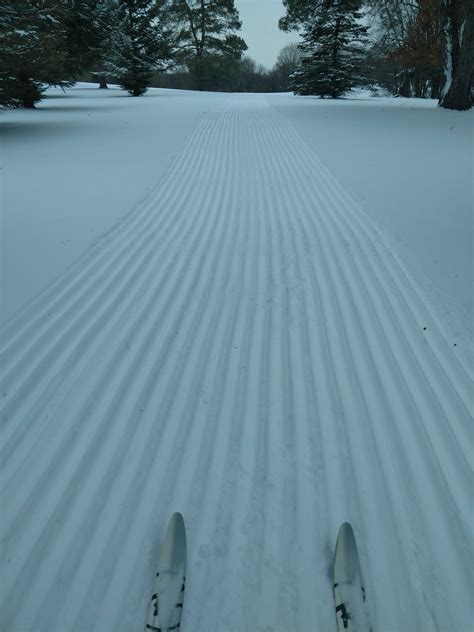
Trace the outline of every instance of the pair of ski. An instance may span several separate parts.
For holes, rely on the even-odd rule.
[[[155,632],[170,632],[179,629],[183,604],[186,576],[186,535],[183,517],[180,513],[175,513],[171,518],[161,550],[153,595],[152,594],[148,619],[145,630]],[[361,574],[359,558],[355,537],[351,525],[346,522],[340,527],[336,544],[334,563],[334,591],[336,619],[339,632],[370,632],[371,629],[365,604],[366,598]]]

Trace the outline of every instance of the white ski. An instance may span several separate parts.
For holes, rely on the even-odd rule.
[[[339,632],[370,632],[371,628],[365,602],[366,597],[361,574],[359,558],[355,537],[351,525],[346,522],[340,527],[337,539],[334,563],[334,591],[336,618]]]
[[[183,517],[180,513],[176,513],[171,517],[160,553],[159,561],[154,590],[151,600],[148,619],[145,630],[156,632],[165,632],[179,629],[183,604],[186,569],[186,535]]]

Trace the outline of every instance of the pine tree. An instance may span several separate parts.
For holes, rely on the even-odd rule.
[[[151,82],[152,76],[155,71],[162,69],[167,60],[171,57],[171,34],[167,18],[169,9],[165,0],[119,0],[119,27],[112,34],[112,42],[113,54],[108,62],[108,66],[111,72],[118,80],[120,85],[133,96],[139,96],[145,93]]]
[[[237,9],[234,4],[234,0],[173,0],[173,5],[174,16],[179,26],[177,33],[176,46],[180,51],[179,60],[186,65],[195,78],[198,90],[213,89],[219,82],[218,77],[229,67],[240,61],[244,52],[247,48],[245,41],[236,34],[242,26]]]
[[[0,15],[0,105],[34,108],[36,103],[41,100],[43,92],[48,85],[70,85],[65,69],[65,48],[64,7],[55,0],[2,0]]]
[[[18,32],[15,36],[15,31],[19,28],[20,23],[13,4],[14,0],[6,0],[0,10],[0,107],[20,105],[15,94],[15,77],[13,71],[13,66],[14,56],[20,52],[21,39]]]
[[[302,53],[302,63],[292,78],[293,89],[297,94],[316,95],[327,97],[338,98],[355,86],[363,84],[366,80],[364,69],[366,62],[365,46],[367,27],[361,24],[361,10],[362,0],[324,0],[316,5],[307,19],[303,33],[303,43],[299,46]]]
[[[286,32],[303,29],[310,19],[315,9],[326,0],[282,0],[284,6],[286,10],[286,15],[279,20],[279,28]]]
[[[67,0],[63,2],[65,37],[65,72],[72,79],[78,79],[85,71],[89,71],[97,56],[97,52],[102,41],[102,32],[99,22],[102,1],[98,0]]]
[[[107,83],[107,77],[112,76],[117,76],[119,73],[116,63],[119,52],[115,50],[125,37],[121,30],[124,22],[120,18],[120,10],[117,0],[98,0],[95,11],[95,25],[98,35],[98,42],[96,47],[93,51],[93,61],[88,69],[91,73],[99,82],[99,87],[103,89],[108,88]]]

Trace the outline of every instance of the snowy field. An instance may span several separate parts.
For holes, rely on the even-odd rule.
[[[0,622],[2,631],[143,631],[159,544],[172,511],[182,511],[188,527],[189,562],[182,630],[228,632],[335,631],[330,570],[337,529],[344,520],[352,522],[358,541],[374,631],[466,631],[472,629],[472,275],[472,113],[439,110],[435,102],[358,96],[338,102],[281,95],[232,95],[153,90],[138,100],[83,84],[64,93],[52,89],[35,112],[0,112],[2,337],[0,345],[2,552]]]

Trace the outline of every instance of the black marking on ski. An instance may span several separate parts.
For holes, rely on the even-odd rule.
[[[158,594],[156,593],[152,595],[151,600],[151,605],[152,605],[154,609],[153,616],[156,618],[158,615],[158,609],[159,611],[158,602]]]
[[[348,628],[348,623],[351,617],[347,610],[344,602],[336,607],[336,613],[341,612],[341,616],[343,623],[344,628]]]
[[[146,629],[153,630],[151,631],[158,632],[162,632],[162,629],[148,624],[146,624]]]
[[[362,585],[361,587],[363,598],[364,604],[366,601],[366,594],[365,589]]]
[[[170,631],[178,629],[180,627],[180,623],[177,623],[177,624],[171,627],[167,628],[167,631]]]

